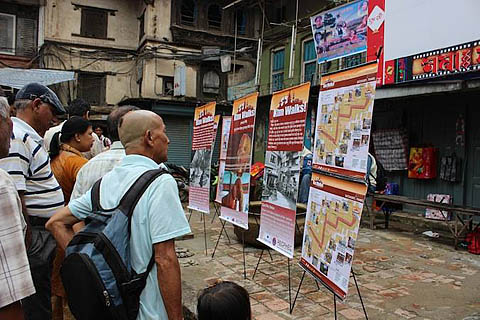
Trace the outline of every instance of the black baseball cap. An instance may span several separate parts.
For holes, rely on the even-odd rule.
[[[24,99],[33,100],[39,98],[42,102],[47,103],[51,105],[55,108],[55,114],[58,115],[66,114],[66,110],[60,101],[57,96],[52,90],[45,86],[38,83],[31,83],[24,86],[16,95],[16,100]]]

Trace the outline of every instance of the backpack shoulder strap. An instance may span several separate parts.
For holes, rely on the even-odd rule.
[[[103,179],[98,179],[94,184],[91,190],[91,198],[92,208],[92,212],[104,211],[100,203],[100,188],[101,180]]]
[[[117,208],[123,212],[127,216],[129,220],[129,231],[130,229],[130,224],[131,216],[136,205],[141,197],[145,191],[154,180],[159,176],[165,173],[168,173],[168,171],[161,169],[152,169],[154,170],[149,170],[142,174],[134,183],[128,190],[122,198]]]

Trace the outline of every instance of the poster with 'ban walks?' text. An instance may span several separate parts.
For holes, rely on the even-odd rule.
[[[214,142],[215,126],[215,111],[216,103],[212,102],[203,106],[197,107],[194,114],[192,148],[192,161],[190,167],[189,203],[188,208],[205,213],[209,213],[210,172],[211,168],[211,162],[212,142]]]

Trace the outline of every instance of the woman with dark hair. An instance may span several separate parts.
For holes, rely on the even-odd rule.
[[[198,299],[197,306],[198,320],[250,320],[252,319],[249,295],[247,290],[233,282],[227,281],[221,281],[207,288],[202,291]]]
[[[63,192],[64,196],[65,204],[68,204],[76,179],[77,174],[80,169],[88,160],[83,156],[81,152],[86,152],[90,150],[93,144],[92,129],[92,125],[82,117],[74,116],[67,120],[64,124],[60,132],[55,133],[52,138],[49,151],[51,162],[51,169]],[[59,272],[64,256],[64,251],[57,245],[57,252],[53,264],[52,281],[52,293],[53,311],[52,318],[55,320],[63,320],[63,313],[66,306],[66,295],[61,281]]]

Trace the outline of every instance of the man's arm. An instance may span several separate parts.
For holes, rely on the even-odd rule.
[[[81,220],[76,218],[68,207],[65,207],[58,210],[48,221],[45,226],[47,230],[49,230],[57,241],[61,248],[65,250],[68,244],[74,236],[74,232],[72,226]]]
[[[157,279],[161,294],[162,294],[164,304],[168,315],[168,319],[172,320],[183,319],[181,285],[181,278],[180,267],[176,256],[174,239],[154,244],[154,248],[155,262],[157,266]]]

